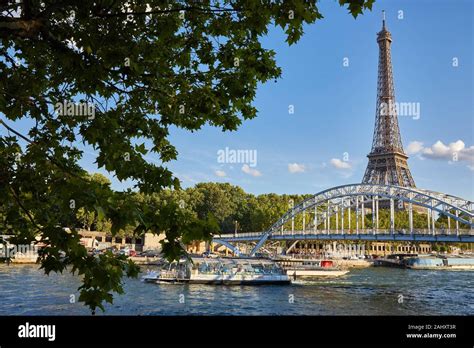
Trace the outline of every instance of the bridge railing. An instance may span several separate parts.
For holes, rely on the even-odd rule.
[[[216,235],[215,238],[220,239],[230,238],[239,237],[237,238],[244,237],[256,237],[263,236],[261,235],[265,232],[246,232],[242,233],[235,233]]]
[[[392,231],[389,229],[375,229],[375,231],[371,229],[366,229],[357,231],[353,229],[348,230],[332,230],[328,231],[324,230],[308,230],[304,231],[300,230],[290,231],[277,231],[272,234],[275,236],[288,235],[302,235],[306,236],[315,235],[358,235],[356,234],[367,235],[375,234],[378,235],[392,235],[390,234],[399,235],[433,235],[454,236],[458,235],[469,236],[474,236],[474,230],[468,229],[459,229],[457,234],[456,229],[435,229],[434,231],[429,229],[415,229],[412,234],[409,230],[396,230]],[[242,233],[238,233],[222,234],[214,238],[220,239],[237,238],[241,239],[250,238],[261,237],[264,232],[246,232]]]

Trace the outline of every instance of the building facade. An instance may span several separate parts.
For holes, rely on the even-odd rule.
[[[307,242],[302,241],[295,244],[293,248],[287,248],[287,254],[322,256],[347,257],[359,255],[383,256],[393,254],[403,253],[424,254],[431,253],[432,249],[430,243],[403,243],[383,242],[351,243],[331,242],[333,243]]]
[[[86,248],[95,249],[103,249],[111,247],[119,249],[128,247],[129,248],[141,252],[141,251],[152,250],[161,251],[161,241],[166,238],[164,233],[158,235],[151,233],[146,233],[141,237],[129,237],[113,236],[109,233],[98,231],[79,230],[79,234],[81,235],[81,242]]]

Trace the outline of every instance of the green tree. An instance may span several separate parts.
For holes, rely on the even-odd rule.
[[[77,144],[86,143],[97,151],[96,163],[119,180],[132,180],[143,194],[157,192],[165,187],[179,188],[179,181],[163,164],[177,158],[177,152],[168,139],[169,128],[173,126],[196,132],[207,123],[225,130],[236,130],[242,121],[256,116],[257,110],[252,104],[258,84],[278,78],[282,72],[275,62],[275,52],[262,46],[261,40],[271,25],[283,28],[290,46],[302,36],[304,25],[322,18],[315,1],[223,1],[199,0],[183,1],[67,0],[25,1],[7,0],[0,3],[0,123],[8,132],[0,135],[0,190],[3,225],[26,241],[39,233],[47,246],[42,257],[42,266],[46,272],[61,271],[68,267],[84,275],[80,299],[93,309],[113,299],[112,292],[121,292],[122,274],[137,275],[137,268],[125,260],[108,255],[92,259],[79,244],[78,231],[66,232],[62,227],[74,224],[78,209],[97,213],[97,220],[110,219],[112,234],[132,225],[139,233],[148,230],[157,231],[161,225],[169,234],[164,249],[168,256],[179,256],[180,239],[188,227],[182,226],[182,231],[170,227],[166,218],[181,214],[179,205],[170,204],[163,215],[149,213],[132,191],[113,193],[108,184],[91,181],[78,163],[83,155]],[[208,216],[201,216],[204,226],[190,218],[186,219],[194,230],[188,236],[207,237],[214,225]],[[373,0],[339,0],[354,17],[372,6]],[[29,130],[20,132],[16,129],[16,120],[31,119]],[[151,153],[157,154],[162,164],[149,163],[145,157]],[[59,257],[61,250],[67,254],[65,258]]]
[[[87,211],[82,207],[77,210],[76,217],[81,227],[85,229],[90,231],[92,226],[96,219],[96,216],[94,211],[88,212],[90,211]]]
[[[77,211],[76,216],[75,216],[80,227],[91,231],[92,226],[96,230],[103,231],[107,229],[110,231],[110,227],[111,223],[110,220],[105,220],[101,214],[100,218],[96,213],[95,209],[91,211],[87,210],[83,207],[80,207]],[[95,173],[91,175],[87,174],[85,177],[86,179],[107,187],[109,187],[111,183],[109,179],[103,175],[99,173]],[[69,224],[65,221],[63,225],[67,226]]]
[[[199,183],[194,188],[193,194],[194,206],[199,218],[205,218],[209,213],[213,214],[219,223],[223,223],[225,219],[233,213],[236,207],[232,199],[229,184],[209,183]]]

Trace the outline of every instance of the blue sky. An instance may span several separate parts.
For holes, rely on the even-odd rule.
[[[178,160],[166,165],[182,180],[184,188],[204,181],[227,182],[238,185],[250,193],[315,193],[333,186],[361,182],[367,163],[367,156],[371,147],[375,116],[378,52],[376,33],[381,29],[381,10],[385,9],[388,29],[392,34],[392,60],[397,101],[420,103],[420,119],[400,115],[399,120],[404,148],[410,154],[409,165],[417,187],[453,194],[474,200],[474,138],[473,65],[473,3],[468,0],[447,1],[443,0],[406,0],[376,1],[372,10],[355,19],[334,1],[324,0],[318,5],[325,18],[305,28],[305,34],[297,44],[289,47],[281,30],[274,28],[264,40],[264,46],[276,50],[278,64],[283,70],[282,79],[259,86],[255,103],[259,111],[256,119],[244,122],[239,131],[224,133],[219,129],[207,126],[194,133],[178,129],[172,129],[170,139],[179,152]],[[251,168],[243,163],[218,163],[218,151],[226,148],[233,150],[251,150],[257,152],[257,165]],[[96,169],[94,155],[86,152],[81,163],[88,171],[106,172]],[[130,182],[119,182],[113,179],[113,187],[120,190],[132,186]],[[348,58],[349,66],[343,66],[344,58]],[[292,105],[295,113],[288,113]],[[455,59],[459,66],[452,66]]]
[[[337,185],[361,181],[367,164],[366,155],[370,152],[375,114],[378,52],[376,33],[381,29],[381,10],[385,8],[388,28],[392,34],[392,60],[397,101],[420,103],[420,118],[403,116],[399,118],[403,143],[406,151],[411,142],[409,165],[418,187],[449,193],[470,199],[474,197],[473,135],[474,125],[473,84],[473,4],[469,1],[377,1],[373,9],[355,20],[333,1],[323,1],[319,8],[326,18],[305,28],[305,36],[295,45],[288,47],[280,30],[273,30],[264,41],[266,46],[277,51],[277,61],[283,70],[282,79],[260,86],[255,103],[260,113],[256,119],[245,122],[237,132],[225,133],[209,126],[194,134],[174,129],[171,139],[179,151],[179,160],[169,165],[187,187],[202,181],[231,182],[253,193],[313,193]],[[257,166],[246,173],[242,169],[242,164],[222,164],[217,162],[217,151],[224,148],[237,149],[257,150]],[[349,58],[349,67],[342,66],[344,57]],[[458,161],[452,161],[453,152],[459,152]],[[453,67],[453,57],[457,57],[458,67]],[[289,105],[294,105],[294,114],[289,114]],[[460,140],[464,143],[464,150],[460,143],[449,145]],[[399,10],[403,11],[403,19],[399,19]],[[293,164],[291,173],[288,164]]]

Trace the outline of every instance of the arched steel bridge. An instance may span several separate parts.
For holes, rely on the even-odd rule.
[[[267,230],[263,232],[240,233],[236,234],[223,234],[213,239],[213,243],[224,245],[233,251],[238,256],[241,251],[232,243],[247,242],[257,242],[250,253],[252,257],[262,247],[267,240],[341,240],[388,241],[441,242],[474,243],[474,202],[457,197],[432,191],[420,189],[387,185],[367,184],[350,184],[332,188],[322,191],[303,201],[289,210]],[[427,212],[427,229],[413,229],[413,213],[414,207],[420,207]],[[395,229],[395,211],[396,207],[408,210],[409,226],[408,230],[402,229]],[[390,208],[390,229],[379,229],[379,202]],[[435,215],[447,215],[447,228],[440,229],[435,227]],[[372,228],[364,228],[364,218],[367,211],[375,212],[372,216]],[[295,216],[302,214],[302,230],[295,230]],[[331,228],[330,217],[335,216],[335,229]],[[291,231],[284,230],[285,224],[291,221]],[[355,210],[355,222],[351,222],[351,210]],[[467,225],[467,229],[459,229],[459,223]],[[346,213],[347,224],[343,222]],[[344,229],[345,224],[348,228]]]

